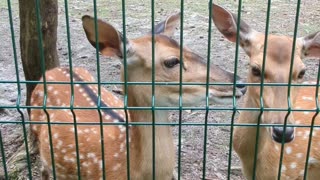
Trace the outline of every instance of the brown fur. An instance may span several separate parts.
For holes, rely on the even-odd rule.
[[[81,179],[101,179],[104,171],[108,179],[127,179],[127,161],[126,136],[128,135],[131,140],[129,148],[130,152],[130,178],[136,180],[145,180],[152,179],[152,168],[153,164],[152,155],[153,150],[152,141],[152,126],[132,126],[127,134],[124,126],[114,125],[106,125],[102,128],[104,136],[104,160],[102,156],[100,129],[100,113],[103,122],[117,122],[115,117],[108,118],[108,114],[102,113],[95,109],[90,110],[74,110],[77,123],[91,122],[97,125],[77,125],[78,135],[72,125],[51,125],[51,133],[56,172],[58,179],[77,179],[77,161],[75,136],[78,137]],[[150,34],[139,38],[127,41],[128,50],[122,51],[121,35],[109,24],[99,20],[99,32],[104,32],[98,35],[102,46],[100,51],[104,56],[123,57],[123,53],[127,53],[127,69],[121,68],[122,79],[125,70],[127,72],[128,82],[152,82],[152,42]],[[39,122],[65,122],[74,123],[75,120],[72,113],[68,108],[70,107],[71,93],[70,85],[47,85],[46,106],[64,106],[67,110],[57,110],[47,109],[49,120],[43,110],[37,109],[31,110],[31,120]],[[155,131],[155,179],[167,180],[172,178],[175,161],[174,144],[169,126],[156,126]],[[164,35],[155,35],[155,82],[179,82],[180,69],[179,64],[171,68],[166,67],[163,62],[173,57],[179,58],[180,54],[179,46],[177,42]],[[200,57],[185,47],[183,54],[184,68],[182,82],[206,83],[206,65]],[[36,124],[31,127],[39,142],[41,160],[44,167],[43,178],[48,178],[49,173],[52,169],[49,138],[48,125],[40,125]],[[152,87],[148,85],[128,85],[128,107],[150,107],[152,103]],[[155,106],[179,106],[179,85],[167,85],[163,86],[155,85]],[[191,86],[183,85],[183,105],[190,106],[205,102],[206,98],[206,86]],[[97,97],[97,85],[88,85],[80,86],[74,85],[74,100],[73,107],[96,107],[97,105],[88,94],[84,87],[89,87]],[[153,115],[151,110],[128,110],[128,122],[142,122],[151,123]],[[221,69],[216,66],[212,66],[210,76],[211,82],[233,82],[233,74]],[[70,82],[67,68],[57,68],[46,72],[46,79],[52,82],[57,81]],[[117,99],[113,94],[101,87],[101,102],[112,108],[124,108],[123,102]],[[231,86],[222,87],[210,86],[210,90],[215,94],[210,93],[210,98],[228,97],[232,98],[233,90]],[[85,15],[83,22],[87,37],[92,42],[95,38],[93,27],[93,18]],[[33,93],[32,105],[43,106],[43,85],[39,83]],[[88,71],[82,68],[74,68],[74,75],[78,76],[85,82],[95,81]],[[154,117],[156,122],[168,122],[168,111],[154,110]],[[117,116],[122,116],[125,120],[125,110],[113,110]],[[167,29],[158,29],[165,34],[168,29],[169,33],[175,26],[170,24]],[[105,164],[105,169],[101,169],[103,160]],[[242,94],[238,89],[236,95],[241,96]],[[167,22],[173,23],[174,18]],[[108,31],[113,32],[108,35]]]
[[[265,64],[265,73],[260,75],[253,74],[252,68],[261,70],[263,65],[264,44],[265,38],[264,34],[251,29],[246,23],[241,22],[240,27],[240,39],[242,47],[250,58],[250,68],[247,79],[248,83],[260,83],[262,78],[264,78],[264,83],[288,83],[289,79],[293,39],[286,36],[268,35]],[[298,180],[303,179],[305,160],[306,159],[310,128],[297,127],[295,130],[295,138],[284,145],[284,153],[282,165],[281,179],[293,179]],[[273,140],[271,127],[260,127],[259,141],[257,155],[256,170],[255,174],[257,180],[273,180],[277,179],[279,166],[281,144]],[[233,146],[241,161],[243,173],[247,179],[252,179],[254,175],[253,168],[257,131],[256,127],[235,127]],[[319,32],[315,35],[304,38],[297,39],[292,70],[292,79],[291,83],[302,83],[303,79],[297,76],[306,68],[301,58],[304,58],[304,52],[312,52],[308,56],[319,58],[320,47],[318,46],[320,37]],[[236,17],[227,10],[217,5],[213,5],[213,19],[219,31],[230,41],[235,42],[236,37]],[[263,90],[262,102],[264,108],[279,108],[284,109],[288,108],[288,86],[270,86],[264,85]],[[290,90],[290,103],[294,109],[315,109],[315,87],[302,87],[292,86]],[[308,174],[307,179],[312,180],[319,179],[320,165],[320,128],[314,128],[311,148],[308,165]],[[260,86],[248,86],[245,98],[244,108],[260,108]],[[261,117],[261,123],[266,124],[284,124],[288,111],[264,111]],[[310,125],[315,113],[294,112],[287,117],[287,124],[297,124]],[[243,111],[236,123],[245,124],[257,124],[258,122],[260,111]],[[315,120],[315,125],[320,125],[320,121],[318,117]],[[317,47],[317,52],[308,50]],[[225,34],[225,29],[230,30]]]

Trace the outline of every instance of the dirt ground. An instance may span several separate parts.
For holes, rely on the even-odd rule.
[[[5,1],[0,1],[0,30],[1,34],[0,39],[0,106],[13,106],[19,101],[17,83],[5,83],[5,81],[16,81],[16,74],[8,14],[8,7]],[[95,49],[88,43],[81,25],[81,17],[86,14],[93,15],[93,5],[91,1],[73,0],[69,2],[69,9],[72,55],[73,66],[85,67],[93,73],[97,72]],[[208,28],[208,1],[186,0],[184,8],[184,44],[202,56],[207,58]],[[201,179],[203,168],[202,164],[203,158],[204,126],[182,126],[182,134],[181,171],[182,179]],[[226,179],[229,153],[230,126],[210,126],[208,130],[207,143],[207,152],[206,177],[213,179]],[[23,127],[9,122],[16,121],[21,121],[22,117],[27,118],[25,111],[23,117],[16,109],[10,108],[6,110],[2,108],[0,112],[0,131],[3,139],[6,159],[10,158],[23,142]],[[127,38],[137,37],[149,31],[151,24],[151,2],[144,0],[128,0],[126,6],[126,20]],[[293,35],[296,4],[296,0],[273,0],[270,16],[270,33]],[[223,38],[213,26],[211,53],[211,62],[218,65],[230,71],[234,71],[235,53],[235,46]],[[316,31],[320,29],[320,0],[302,1],[299,25],[299,36],[303,36]],[[242,18],[257,30],[264,31],[267,5],[266,0],[244,0],[242,10]],[[122,32],[121,0],[99,0],[98,5],[98,17],[110,22]],[[61,65],[68,65],[68,54],[64,2],[59,0],[58,48]],[[101,57],[101,81],[112,82],[119,81],[120,62]],[[157,22],[174,12],[179,12],[181,2],[173,0],[155,1],[155,13]],[[18,2],[14,0],[11,5],[13,9],[13,22],[18,55],[18,75],[23,81],[24,79],[19,50],[19,27]],[[232,111],[210,111],[208,122],[217,124],[230,123],[232,119]],[[203,123],[205,119],[205,111],[197,111],[192,113],[183,112],[183,122],[192,122]],[[233,152],[232,157],[232,164],[231,179],[236,180],[244,179],[241,174],[239,160]],[[241,50],[237,70],[239,75],[245,78],[248,59]],[[316,78],[318,61],[308,60],[307,65],[307,78]],[[215,2],[237,13],[237,2],[220,0]],[[33,179],[39,179],[39,164],[37,160],[33,165]],[[20,90],[21,94],[20,105],[25,103],[25,87],[23,83]],[[173,122],[178,122],[178,111],[171,111],[170,118]],[[172,127],[176,145],[178,141],[178,127]],[[26,179],[27,170],[17,175],[18,179]],[[177,31],[175,37],[178,41],[180,32]],[[115,86],[105,86],[111,90]],[[4,168],[1,162],[0,169]],[[241,99],[238,104],[241,105]]]

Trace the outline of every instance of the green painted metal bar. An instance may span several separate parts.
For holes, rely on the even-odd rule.
[[[152,122],[131,122],[127,124],[130,126],[152,126]],[[309,128],[313,127],[316,128],[320,128],[320,125],[316,125],[312,126],[310,125],[292,124],[288,124],[287,127],[294,127]],[[158,126],[179,126],[179,123],[170,123],[156,122],[155,125]],[[207,126],[218,126],[216,127],[224,126],[228,127],[232,125],[229,123],[207,123]],[[234,123],[233,126],[242,127],[251,127],[255,128],[257,124],[247,124],[249,123],[242,124]],[[205,126],[205,123],[191,123],[185,122],[187,123],[182,123],[181,126]],[[99,122],[95,123],[89,122],[78,122],[77,125],[90,126],[90,125],[95,126],[100,124]],[[54,125],[73,125],[73,123],[69,122],[63,122],[63,120],[60,121],[62,122],[53,122],[48,124]],[[126,125],[126,124],[122,122],[117,123],[109,122],[104,122],[103,125],[106,126],[122,125]],[[274,126],[279,127],[283,127],[283,124],[260,124],[260,127],[272,127]],[[22,124],[22,122],[20,121],[0,121],[0,123],[5,124]],[[42,122],[40,122],[26,121],[25,124],[46,124],[46,125],[49,123]]]
[[[181,151],[182,141],[181,143],[182,135],[182,125],[181,127],[182,121],[182,117],[183,95],[182,97],[183,91],[183,68],[184,64],[183,59],[183,40],[184,38],[183,33],[184,9],[184,0],[180,0],[180,53],[180,62],[179,66],[180,70],[179,85],[179,117],[178,136],[178,180],[182,179],[181,178]]]
[[[6,159],[4,147],[3,142],[1,129],[0,132],[0,147],[2,159],[2,163],[4,171],[4,178],[7,180],[9,179],[7,168],[6,163]]]
[[[11,36],[12,45],[14,57],[15,69],[17,83],[18,97],[16,103],[16,108],[20,115],[22,120],[21,122],[23,130],[23,133],[24,139],[23,139],[25,147],[26,153],[26,155],[28,174],[29,179],[32,180],[31,162],[30,157],[28,144],[27,131],[24,115],[20,108],[21,96],[21,84],[18,82],[20,81],[18,65],[16,48],[15,37],[13,22],[11,5],[11,1],[9,0],[7,0],[8,10],[9,20]],[[2,150],[3,155],[4,153],[3,159],[5,171],[5,176],[8,177],[6,166],[5,155],[4,151]],[[2,137],[0,137],[1,139],[1,148],[3,148]]]
[[[152,174],[153,180],[155,180],[156,174],[156,169],[155,162],[156,164],[155,157],[156,159],[155,148],[156,148],[155,141],[155,135],[156,131],[155,126],[155,87],[155,30],[154,25],[155,27],[155,0],[151,0],[151,23],[152,41],[152,106],[151,104],[152,110],[151,108],[152,114]]]
[[[126,143],[127,159],[126,164],[127,162],[127,179],[130,180],[130,138],[129,123],[128,104],[128,82],[127,63],[127,54],[125,53],[123,53],[123,57],[124,73],[124,106],[123,108],[125,112],[125,117],[126,123],[125,121],[126,129]],[[123,40],[122,38],[123,45],[123,49],[126,50],[127,48],[126,44],[127,46],[126,25],[126,13],[125,0],[122,0],[122,18]]]
[[[286,115],[283,128],[284,128],[283,133],[284,135],[286,132],[286,130],[288,118],[292,110],[291,103],[291,94],[290,96],[291,88],[292,75],[293,69],[294,59],[295,55],[296,43],[298,28],[299,18],[300,12],[300,8],[301,0],[297,0],[297,4],[295,22],[294,32],[293,41],[291,55],[291,59],[289,76],[288,83],[287,99],[288,105],[288,112]],[[278,180],[282,179],[281,178],[281,173],[284,149],[285,136],[283,136],[282,139],[281,150],[278,173]]]
[[[44,84],[43,85],[44,91],[43,105],[42,109],[46,115],[47,119],[48,127],[49,140],[50,148],[50,152],[52,168],[53,179],[55,180],[56,178],[55,164],[53,147],[52,136],[52,131],[50,123],[50,117],[48,113],[46,108],[47,104],[47,87],[46,82],[47,84],[45,73],[45,61],[44,56],[43,41],[41,24],[40,9],[40,4],[39,0],[36,0],[36,21],[38,36],[38,44],[40,52],[41,65],[42,79]]]
[[[256,131],[256,138],[255,149],[253,167],[253,180],[256,179],[256,168],[258,159],[257,155],[258,155],[259,142],[260,132],[260,128],[261,120],[264,110],[265,112],[263,96],[264,90],[264,85],[265,71],[266,57],[268,44],[269,26],[270,15],[271,7],[271,0],[268,0],[267,11],[266,23],[265,34],[264,44],[263,55],[263,59],[262,70],[261,75],[262,75],[260,83],[260,100],[259,98],[260,106],[260,113],[258,117],[258,119]]]
[[[202,175],[202,179],[204,180],[206,176],[206,164],[207,146],[207,142],[208,124],[209,104],[209,84],[208,84],[210,81],[210,66],[211,58],[210,60],[211,54],[211,43],[212,25],[212,0],[209,0],[209,6],[208,4],[209,11],[208,30],[208,39],[207,52],[207,56],[206,83],[206,101],[205,114],[204,131],[204,135],[203,154],[203,162],[202,166],[203,168]]]
[[[237,36],[236,40],[235,59],[234,72],[233,91],[233,99],[232,104],[233,108],[231,124],[230,131],[229,149],[228,158],[228,174],[227,179],[230,180],[231,176],[230,177],[231,173],[232,155],[232,148],[234,127],[235,115],[238,110],[237,111],[236,104],[236,97],[235,99],[236,92],[236,88],[237,82],[236,84],[237,76],[237,71],[239,55],[239,51],[240,35],[240,30],[241,16],[242,0],[239,0],[238,8],[237,21]]]
[[[316,112],[313,117],[311,123],[309,138],[307,151],[305,164],[304,171],[304,179],[307,179],[308,169],[308,163],[309,161],[311,148],[313,135],[313,129],[314,131],[316,117],[317,117],[320,111],[319,106],[319,94],[318,96],[319,90],[320,72],[320,64],[318,64],[318,69],[317,82],[315,94],[316,110]]]
[[[106,168],[105,156],[104,137],[104,133],[102,116],[101,111],[101,87],[100,64],[99,52],[100,50],[99,43],[98,26],[97,19],[98,21],[97,10],[97,5],[96,0],[93,0],[94,17],[94,21],[95,35],[96,56],[97,64],[96,62],[97,68],[97,79],[98,85],[97,83],[98,91],[98,101],[97,108],[99,115],[100,128],[100,132],[101,142],[100,140],[101,145],[101,149],[102,167],[102,176],[103,180],[107,179],[106,178]]]
[[[68,0],[64,0],[65,12],[66,26],[67,36],[68,54],[68,60],[69,66],[70,72],[69,70],[70,80],[71,97],[70,100],[70,108],[73,118],[73,122],[75,138],[76,155],[77,161],[77,169],[78,179],[81,179],[81,168],[80,164],[79,145],[77,124],[77,120],[76,115],[74,111],[74,89],[73,72],[72,53],[71,46],[70,35],[69,16]]]
[[[180,83],[178,82],[156,82],[153,84],[161,86],[167,86],[180,85]],[[139,86],[152,85],[152,82],[127,82],[128,85],[135,85]],[[264,86],[288,86],[288,83],[264,83]],[[292,86],[303,87],[314,87],[316,83],[312,84],[300,84],[294,83],[290,85]],[[125,83],[117,82],[102,82],[99,84],[104,85],[125,85]],[[39,81],[20,81],[20,84],[44,84],[43,82]],[[181,84],[184,85],[193,85],[197,86],[202,85],[207,85],[207,83],[189,82],[185,82]],[[237,83],[237,85],[255,86],[259,86],[262,84],[260,83]],[[224,86],[233,85],[233,83],[213,83],[209,82],[208,84],[209,86],[216,85],[222,85]],[[73,83],[76,84],[95,85],[96,85],[99,83],[93,82],[81,82],[77,81]],[[52,82],[48,81],[50,82],[46,82],[46,84],[70,84],[70,82],[56,81]],[[0,83],[8,83],[6,84],[18,83],[18,81],[0,81]]]
[[[212,110],[219,111],[233,111],[234,109],[235,108],[225,107],[209,107],[208,109],[214,111]],[[179,107],[172,106],[174,107],[156,107],[153,109],[158,110],[179,110]],[[152,110],[152,107],[127,107],[128,110]],[[182,107],[182,110],[206,110],[206,108],[202,107]],[[240,111],[258,111],[261,109],[259,108],[238,108],[235,110]],[[276,112],[283,111],[287,111],[287,109],[281,108],[264,108],[264,111],[278,111]],[[316,112],[316,110],[314,109],[291,109],[291,111],[302,112]],[[42,109],[42,106],[20,106],[21,109]],[[74,107],[74,109],[84,110],[93,109],[97,109],[93,107]],[[48,109],[65,109],[65,107],[55,106],[49,106],[45,108]],[[18,107],[16,106],[2,106],[2,108],[9,109],[15,109]],[[113,108],[107,107],[101,107],[101,109],[120,109],[122,110],[124,108],[117,107]]]

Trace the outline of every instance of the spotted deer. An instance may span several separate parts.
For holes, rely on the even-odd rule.
[[[273,126],[271,127],[260,127],[260,131],[259,140],[256,169],[256,179],[262,180],[277,179],[279,164],[282,138],[284,138],[284,151],[282,164],[281,179],[303,179],[304,171],[306,160],[308,143],[310,131],[310,127],[287,127],[285,132],[283,126]],[[287,36],[273,35],[268,35],[265,66],[264,74],[262,74],[262,67],[265,35],[251,28],[248,24],[241,20],[239,36],[240,45],[251,60],[247,80],[248,83],[260,83],[262,77],[266,83],[288,83],[289,79],[291,58],[291,52],[293,44],[293,38]],[[241,159],[243,173],[247,179],[253,178],[253,170],[257,128],[247,127],[235,127],[233,145],[234,149]],[[303,78],[306,68],[302,59],[309,58],[320,58],[320,31],[305,37],[298,38],[296,42],[293,67],[291,77],[293,83],[303,83]],[[237,16],[222,7],[213,4],[213,20],[218,30],[231,42],[236,42],[237,36]],[[290,102],[293,106],[293,109],[315,109],[316,106],[315,101],[315,87],[302,87],[292,86],[290,90]],[[287,95],[288,87],[284,86],[263,86],[263,104],[265,108],[288,108],[288,104]],[[308,164],[308,179],[319,179],[320,175],[320,128],[314,128],[310,154]],[[244,105],[245,108],[260,108],[260,86],[251,86],[247,88]],[[261,117],[261,123],[272,124],[284,124],[287,111],[264,111]],[[293,124],[310,125],[315,112],[308,112],[296,111],[289,115],[287,120],[288,124]],[[242,111],[236,123],[257,124],[260,111]],[[316,117],[315,124],[320,125],[320,119]]]
[[[54,122],[74,123],[73,113],[77,123],[97,123],[89,125],[77,125],[76,129],[72,124],[59,125],[51,123],[51,135],[48,134],[48,124],[34,124],[30,127],[38,140],[41,161],[43,166],[42,179],[48,179],[53,168],[50,150],[53,150],[56,176],[60,179],[77,179],[77,156],[75,140],[76,135],[78,139],[78,155],[80,163],[80,174],[83,179],[101,179],[104,171],[107,179],[127,179],[127,159],[126,138],[128,134],[130,155],[130,177],[137,180],[146,179],[152,179],[153,174],[152,141],[152,127],[147,125],[131,126],[127,135],[125,125],[103,125],[104,160],[101,150],[100,114],[103,122],[136,122],[152,122],[152,110],[128,110],[128,119],[125,118],[125,110],[112,108],[124,108],[123,102],[110,92],[101,87],[101,97],[98,96],[98,88],[96,84],[85,84],[80,82],[95,82],[94,78],[85,68],[73,68],[72,72],[69,68],[60,67],[45,72],[47,82],[70,82],[71,73],[75,82],[73,98],[73,112],[69,110],[72,95],[70,84],[46,84],[47,93],[44,93],[44,84],[37,85],[32,95],[32,106],[42,106],[46,96],[46,107],[52,106],[65,107],[65,109],[46,109],[48,116],[42,109],[32,109],[31,114],[31,121],[56,123]],[[112,25],[101,20],[97,21],[98,27],[98,44],[96,41],[94,18],[85,15],[82,19],[84,30],[89,41],[94,46],[99,44],[100,53],[105,56],[122,59],[126,53],[127,68],[126,70],[128,82],[152,82],[152,37],[150,33],[135,39],[125,39]],[[155,48],[155,57],[154,62],[156,82],[179,82],[180,76],[180,45],[170,37],[179,23],[180,14],[174,14],[155,26],[154,44]],[[155,178],[161,180],[172,179],[175,165],[175,151],[172,134],[169,126],[156,126],[155,131]],[[188,48],[183,48],[183,72],[182,82],[206,83],[206,71],[207,65],[203,59]],[[128,107],[150,107],[152,103],[152,85],[128,85]],[[155,85],[155,106],[169,107],[179,105],[179,85]],[[184,107],[196,105],[206,100],[206,85],[183,85],[181,95]],[[224,102],[233,97],[233,86],[219,86],[211,85],[208,97],[210,101]],[[234,74],[224,70],[215,65],[210,65],[210,82],[234,82]],[[168,123],[168,110],[154,110],[155,122]],[[245,91],[244,85],[237,85],[235,97],[241,97]],[[78,109],[86,107],[96,107],[100,104],[100,112],[96,109]],[[125,42],[127,49],[123,50],[123,42]],[[50,135],[54,146],[50,146]],[[103,170],[103,160],[106,164]]]

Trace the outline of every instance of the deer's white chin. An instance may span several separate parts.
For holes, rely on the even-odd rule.
[[[212,103],[216,104],[227,105],[232,105],[233,101],[233,97],[232,96],[224,97],[222,97],[214,96],[210,98],[210,104],[214,104]],[[238,99],[240,98],[236,96],[236,99]]]

